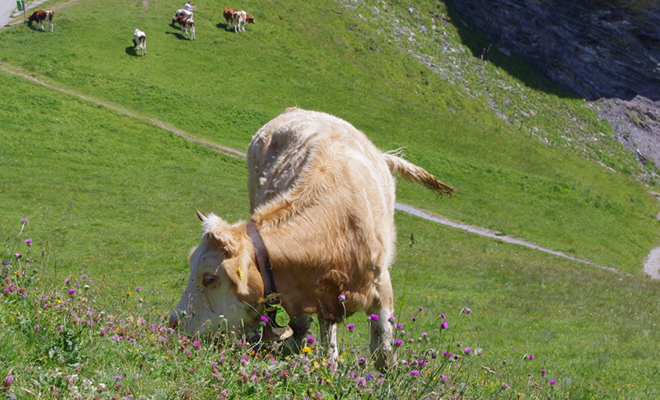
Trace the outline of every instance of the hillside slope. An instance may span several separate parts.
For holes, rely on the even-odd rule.
[[[612,140],[612,132],[584,103],[534,75],[520,60],[492,55],[483,59],[475,56],[464,43],[478,43],[479,38],[464,38],[461,26],[441,2],[421,1],[411,8],[403,2],[320,1],[313,4],[302,2],[244,2],[258,22],[240,34],[226,31],[222,15],[223,4],[199,1],[196,15],[197,41],[186,40],[170,22],[179,2],[126,3],[122,1],[91,0],[52,5],[59,15],[53,35],[19,26],[3,30],[0,40],[0,62],[161,119],[198,137],[245,151],[251,135],[263,124],[290,105],[329,112],[349,120],[368,135],[382,149],[405,147],[404,155],[458,189],[454,198],[438,201],[426,191],[408,183],[399,183],[399,199],[465,223],[520,237],[563,252],[632,273],[640,273],[644,258],[658,240],[657,203],[632,176],[636,168],[635,158]],[[135,57],[130,36],[136,26],[147,33],[149,53],[146,57]],[[581,132],[596,133],[597,140],[585,141]],[[43,106],[35,99],[34,109],[24,110],[30,116]],[[109,11],[115,18],[103,18]],[[588,160],[606,164],[609,169]]]

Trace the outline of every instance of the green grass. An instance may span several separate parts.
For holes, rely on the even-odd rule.
[[[431,383],[437,367],[452,377],[449,384],[465,387],[474,398],[531,396],[571,394],[571,398],[656,398],[659,348],[655,324],[658,285],[641,274],[642,261],[658,241],[657,202],[635,178],[634,158],[611,142],[611,132],[582,101],[551,87],[518,60],[489,52],[484,65],[477,56],[484,40],[465,28],[443,4],[420,0],[413,18],[404,2],[359,3],[354,11],[338,2],[248,2],[243,5],[258,21],[239,35],[222,30],[222,4],[198,2],[196,42],[181,40],[168,24],[179,2],[153,2],[144,10],[139,2],[88,0],[56,8],[55,33],[36,32],[20,25],[0,32],[0,62],[10,70],[20,69],[58,87],[69,88],[170,123],[194,136],[245,151],[254,131],[290,105],[330,112],[351,121],[384,150],[406,146],[406,156],[457,189],[455,197],[441,200],[417,185],[399,182],[398,200],[468,223],[524,239],[633,274],[622,275],[446,228],[397,212],[399,257],[392,270],[398,315],[411,336],[434,332],[438,313],[446,313],[452,336],[444,335],[427,343],[430,349],[484,348],[482,358],[464,358],[464,371],[435,364],[409,385]],[[128,385],[136,398],[217,398],[210,363],[219,353],[193,351],[190,359],[178,351],[176,343],[165,345],[142,339],[132,346],[99,338],[99,327],[87,329],[78,351],[67,345],[71,338],[56,330],[63,318],[45,311],[37,300],[46,294],[66,298],[62,279],[88,274],[96,279],[94,309],[131,323],[131,328],[150,336],[133,324],[141,316],[149,323],[162,323],[178,299],[187,278],[186,254],[200,233],[194,210],[214,212],[231,221],[248,218],[245,162],[189,142],[141,119],[44,87],[0,70],[0,194],[0,239],[6,244],[2,258],[12,261],[13,251],[26,252],[22,239],[32,237],[33,267],[40,269],[25,301],[12,296],[0,298],[0,373],[17,375],[16,385],[39,394],[29,398],[49,398],[51,383],[68,399],[74,391],[54,369],[110,386],[100,397],[125,396]],[[272,390],[281,398],[295,389],[299,399],[310,387],[330,398],[343,384],[317,385],[322,369],[306,377],[299,369],[293,383],[280,383]],[[403,27],[431,26],[431,10],[445,18],[435,17],[445,36],[417,31],[414,42],[381,19],[395,14]],[[267,385],[237,385],[231,367],[226,368],[232,396],[262,398]],[[149,54],[143,58],[130,55],[131,33],[137,27],[147,32]],[[356,315],[357,332],[348,349],[366,355],[366,323]],[[430,55],[447,74],[430,72],[409,51]],[[353,352],[344,372],[374,373],[370,366],[361,367]],[[353,391],[344,398],[359,397],[357,381],[349,378],[343,385]],[[488,102],[488,95],[507,117],[509,124],[496,117]],[[14,238],[24,216],[31,220],[14,248]],[[409,321],[419,306],[426,308],[415,328]],[[138,308],[134,287],[141,286],[144,307]],[[384,398],[383,386],[370,386],[376,398]],[[250,359],[249,367],[266,368],[261,359]],[[241,350],[224,353],[240,364]],[[403,369],[388,377],[390,383],[402,379]],[[118,390],[112,377],[126,376]],[[475,312],[456,318],[464,306]],[[522,356],[532,353],[536,360],[521,362]],[[585,134],[597,135],[599,142],[585,140]],[[280,359],[277,372],[290,366]],[[497,373],[484,375],[483,364]],[[559,383],[549,387],[549,375]],[[511,389],[497,392],[504,382]]]

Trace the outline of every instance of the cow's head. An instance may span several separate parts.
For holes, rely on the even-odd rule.
[[[197,212],[204,228],[200,243],[189,255],[190,273],[187,286],[175,310],[170,316],[170,327],[177,327],[183,332],[190,335],[199,334],[209,334],[219,329],[225,329],[241,332],[248,332],[257,328],[259,321],[260,302],[263,301],[263,282],[253,259],[253,247],[245,232],[245,223],[230,225],[217,216],[212,214],[207,217]]]
[[[251,16],[247,16],[246,18],[246,22],[248,23],[255,24],[255,21],[253,17]]]

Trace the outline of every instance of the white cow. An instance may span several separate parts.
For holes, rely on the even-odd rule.
[[[195,22],[191,19],[181,16],[178,17],[175,17],[174,21],[180,25],[181,29],[181,35],[185,37],[185,34],[190,34],[189,39],[194,41],[196,36],[195,31]]]
[[[172,22],[175,23],[177,18],[178,17],[183,17],[187,18],[191,20],[193,19],[193,12],[188,10],[182,9],[180,9],[176,11],[175,15],[172,19]]]
[[[219,329],[248,332],[259,327],[260,318],[268,318],[270,338],[281,340],[292,334],[291,344],[300,347],[310,325],[310,315],[317,314],[321,329],[321,342],[327,344],[330,358],[337,357],[336,323],[357,311],[364,311],[370,316],[371,344],[379,368],[385,368],[393,359],[393,327],[389,320],[394,311],[389,269],[394,257],[396,236],[394,222],[395,184],[391,171],[442,193],[451,194],[453,190],[423,169],[397,156],[379,151],[364,134],[342,119],[323,113],[291,108],[262,127],[253,138],[248,151],[249,188],[251,221],[231,224],[212,214],[207,217],[198,212],[203,228],[200,244],[189,254],[190,274],[186,289],[170,319],[170,326],[177,327],[186,334],[209,334]]]
[[[142,56],[146,55],[147,51],[146,44],[146,34],[142,31],[138,29],[136,29],[135,28],[133,41],[134,43],[136,53],[138,53]]]

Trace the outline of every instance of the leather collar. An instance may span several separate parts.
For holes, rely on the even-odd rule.
[[[277,293],[274,280],[271,266],[267,249],[257,227],[254,222],[249,222],[246,227],[247,233],[255,249],[256,259],[260,274],[262,278],[264,287],[264,298],[267,298],[272,295]]]

